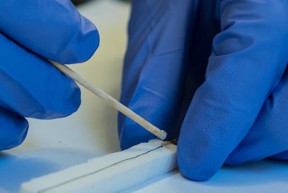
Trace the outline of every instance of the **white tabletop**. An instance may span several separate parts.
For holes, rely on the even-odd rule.
[[[114,152],[119,150],[116,123],[117,113],[108,106],[102,103],[99,99],[82,88],[82,104],[78,112],[67,118],[47,121],[34,120],[29,119],[30,129],[26,140],[22,145],[14,149],[0,153],[0,192],[18,192],[20,184],[33,178],[66,168],[83,162],[94,157]],[[73,68],[88,80],[118,99],[119,96],[122,62],[126,44],[126,28],[129,15],[129,5],[125,3],[115,2],[107,0],[93,1],[79,7],[80,11],[97,25],[100,32],[101,40],[101,45],[97,52],[92,59],[85,63],[80,65],[74,65]],[[178,172],[174,172],[150,181],[127,192],[136,192],[140,193],[151,192],[169,192],[173,193],[184,192],[211,193],[209,192],[234,193],[248,193],[253,192],[270,193],[275,192],[280,193],[288,192],[288,165],[283,162],[274,162],[268,161],[259,163],[249,164],[240,167],[224,168],[214,177],[210,181],[201,183],[189,181],[183,178]]]

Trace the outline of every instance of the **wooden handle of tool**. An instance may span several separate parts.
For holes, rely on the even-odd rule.
[[[84,87],[102,99],[109,105],[115,109],[119,111],[136,122],[137,123],[156,136],[160,139],[164,141],[167,136],[167,133],[163,130],[161,130],[128,108],[119,102],[114,98],[102,90],[93,86],[93,85],[81,77],[81,76],[65,65],[50,61],[54,66],[66,75],[77,82]]]

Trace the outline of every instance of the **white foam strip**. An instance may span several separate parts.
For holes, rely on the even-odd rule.
[[[106,193],[122,191],[143,183],[153,178],[166,173],[176,168],[176,145],[158,140],[155,140],[148,143],[143,143],[121,152],[114,153],[101,157],[90,160],[87,162],[61,171],[38,178],[32,179],[32,180],[21,185],[21,193],[81,193],[93,193],[97,192]]]

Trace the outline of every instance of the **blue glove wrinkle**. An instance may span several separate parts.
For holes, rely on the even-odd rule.
[[[216,8],[217,8],[218,2],[214,1],[202,1],[198,3],[197,12],[197,17],[193,15],[189,17],[191,21],[189,23],[189,27],[193,22],[192,18],[196,21],[193,28],[189,29],[186,33],[189,34],[193,34],[193,36],[186,40],[187,53],[186,54],[186,62],[188,67],[189,68],[185,69],[186,73],[184,88],[184,94],[181,105],[181,109],[179,113],[179,116],[177,128],[181,128],[182,123],[184,119],[193,97],[196,91],[199,87],[205,80],[205,75],[208,62],[208,59],[211,54],[213,38],[220,32],[220,18],[219,13]],[[179,139],[179,135],[175,138]],[[193,2],[198,2],[197,0]],[[194,13],[197,11],[193,11]]]
[[[0,151],[9,149],[17,146],[22,143],[25,138],[27,134],[28,128],[28,122],[22,117],[12,112],[2,108],[0,108]]]
[[[78,63],[86,61],[93,55],[99,44],[99,35],[95,26],[87,19],[79,13],[70,0],[26,0],[20,2],[16,0],[10,0],[8,1],[1,1],[0,6],[1,10],[5,10],[0,13],[0,31],[30,50],[40,55],[45,58],[62,63]]]

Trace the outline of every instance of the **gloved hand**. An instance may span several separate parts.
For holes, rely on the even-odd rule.
[[[98,46],[99,42],[99,38],[97,30],[93,24],[79,13],[70,0],[6,0],[0,2],[0,46],[1,44],[0,60],[0,150],[3,150],[15,147],[23,141],[26,135],[28,127],[28,123],[24,117],[43,119],[50,119],[68,116],[77,110],[80,104],[80,89],[73,81],[65,76],[53,67],[46,59],[48,59],[62,63],[77,63],[82,62],[90,58]]]
[[[177,138],[180,131],[178,146],[178,163],[181,173],[186,177],[193,180],[207,180],[224,164],[240,164],[245,162],[259,160],[269,157],[287,159],[288,114],[288,73],[286,69],[288,61],[288,1],[224,0],[211,1],[191,0],[176,1],[168,0],[134,0],[129,27],[129,43],[124,65],[121,101],[133,110],[160,128],[166,130],[170,139]],[[149,140],[154,137],[128,118],[119,115],[119,132],[122,149],[127,148],[137,143]]]

